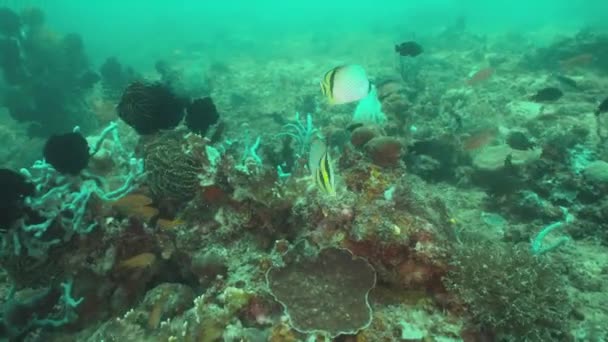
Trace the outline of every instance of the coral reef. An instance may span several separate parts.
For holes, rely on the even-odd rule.
[[[0,88],[7,115],[30,125],[30,134],[50,137],[45,147],[24,141],[25,124],[7,121],[0,137],[7,146],[0,175],[0,281],[5,300],[0,305],[0,339],[58,341],[331,341],[335,342],[448,341],[606,341],[608,214],[608,154],[597,107],[607,85],[602,58],[604,35],[586,30],[542,49],[527,33],[487,36],[470,32],[463,17],[439,33],[420,34],[424,52],[417,57],[394,56],[392,36],[376,32],[317,36],[278,35],[261,40],[253,33],[207,39],[220,45],[172,51],[141,76],[114,57],[106,59],[96,75],[86,57],[84,39],[77,34],[53,35],[41,11],[33,8],[20,13],[0,9],[0,64],[5,78]],[[363,41],[367,43],[360,56],[375,87],[359,104],[329,105],[317,85],[328,63],[343,63]],[[44,158],[20,170],[26,147]],[[315,172],[314,156],[324,146],[322,173]],[[540,89],[558,89],[549,100],[534,96]],[[104,129],[92,130],[98,123],[108,123]]]

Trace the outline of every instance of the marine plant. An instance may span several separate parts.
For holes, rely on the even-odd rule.
[[[307,113],[305,121],[300,118],[300,113],[296,112],[294,121],[283,126],[283,131],[277,134],[278,137],[285,136],[291,137],[294,140],[297,156],[301,157],[306,156],[313,140],[318,134],[318,129],[314,126],[311,114]]]
[[[488,241],[467,242],[454,250],[450,270],[444,281],[447,288],[455,293],[466,306],[475,324],[482,329],[493,331],[502,339],[509,341],[543,341],[560,340],[564,338],[567,318],[571,310],[564,281],[556,272],[553,265],[546,259],[538,258],[527,249],[520,246],[510,246]]]

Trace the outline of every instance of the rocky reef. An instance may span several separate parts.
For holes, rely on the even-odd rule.
[[[483,37],[459,25],[425,38],[437,43],[415,58],[387,55],[381,47],[393,45],[390,37],[358,36],[383,53],[369,52],[367,73],[377,75],[374,120],[354,120],[366,115],[354,105],[330,106],[310,79],[322,75],[326,62],[310,44],[311,59],[253,61],[240,55],[216,61],[198,54],[158,62],[155,71],[139,74],[111,58],[104,62],[98,87],[75,87],[91,69],[79,35],[50,39],[41,12],[16,13],[0,9],[4,76],[8,85],[2,95],[38,90],[27,73],[44,62],[40,50],[57,58],[55,77],[71,75],[56,97],[60,107],[87,99],[100,129],[72,130],[86,118],[73,115],[69,121],[50,118],[60,133],[84,142],[90,153],[78,153],[86,162],[68,173],[44,158],[23,169],[2,169],[0,183],[9,190],[1,200],[0,266],[3,270],[0,337],[10,340],[47,341],[334,341],[339,342],[442,341],[605,341],[608,234],[608,155],[605,141],[597,132],[604,113],[594,113],[607,83],[600,60],[603,35],[584,31],[561,42],[520,54],[517,36]],[[325,177],[332,177],[332,193],[311,175],[310,150],[321,139],[327,146]],[[554,101],[540,103],[532,96],[545,87],[560,87],[565,95]],[[15,120],[26,102],[17,100],[4,104]],[[203,65],[205,79],[192,81],[189,74]],[[555,67],[577,87],[568,86],[551,72]],[[592,62],[566,59],[593,52]],[[297,45],[283,48],[306,49],[305,38]],[[2,139],[13,139],[9,129]],[[35,114],[27,120],[41,122]],[[25,26],[27,35],[17,35]]]

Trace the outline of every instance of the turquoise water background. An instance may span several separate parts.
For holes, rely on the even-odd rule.
[[[151,63],[162,53],[177,49],[199,48],[222,40],[231,35],[248,35],[252,41],[240,50],[262,48],[255,44],[272,39],[289,39],[291,34],[315,33],[318,39],[338,40],[342,37],[354,35],[361,31],[374,31],[380,34],[390,33],[397,39],[409,39],[425,33],[438,31],[453,23],[460,17],[465,18],[468,27],[473,31],[485,33],[493,32],[547,30],[555,32],[571,32],[586,26],[607,27],[608,1],[600,0],[487,1],[469,0],[454,0],[400,1],[393,0],[375,1],[338,0],[332,1],[248,1],[244,0],[210,1],[181,0],[175,1],[114,0],[102,1],[59,0],[52,1],[5,0],[0,3],[15,8],[22,8],[34,5],[41,7],[46,13],[49,26],[63,32],[78,32],[85,40],[90,57],[97,63],[109,55],[116,55],[131,63]]]

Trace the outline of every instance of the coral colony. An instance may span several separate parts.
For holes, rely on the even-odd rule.
[[[0,7],[0,55],[2,104],[13,123],[2,130],[4,168],[0,170],[0,265],[2,269],[0,339],[10,341],[260,341],[283,342],[308,341],[375,342],[404,341],[606,341],[607,330],[608,160],[606,144],[608,51],[608,36],[585,31],[542,49],[529,48],[523,55],[516,37],[505,36],[490,44],[459,24],[431,36],[432,48],[413,41],[397,43],[374,37],[367,48],[388,52],[379,63],[327,65],[327,57],[279,67],[276,62],[260,61],[252,71],[246,62],[201,61],[200,55],[158,61],[155,71],[134,70],[111,56],[96,71],[86,56],[83,39],[77,34],[53,35],[41,10],[32,7],[20,13]],[[187,71],[199,65],[206,67],[194,77]],[[25,139],[41,139],[42,143],[29,145]]]

